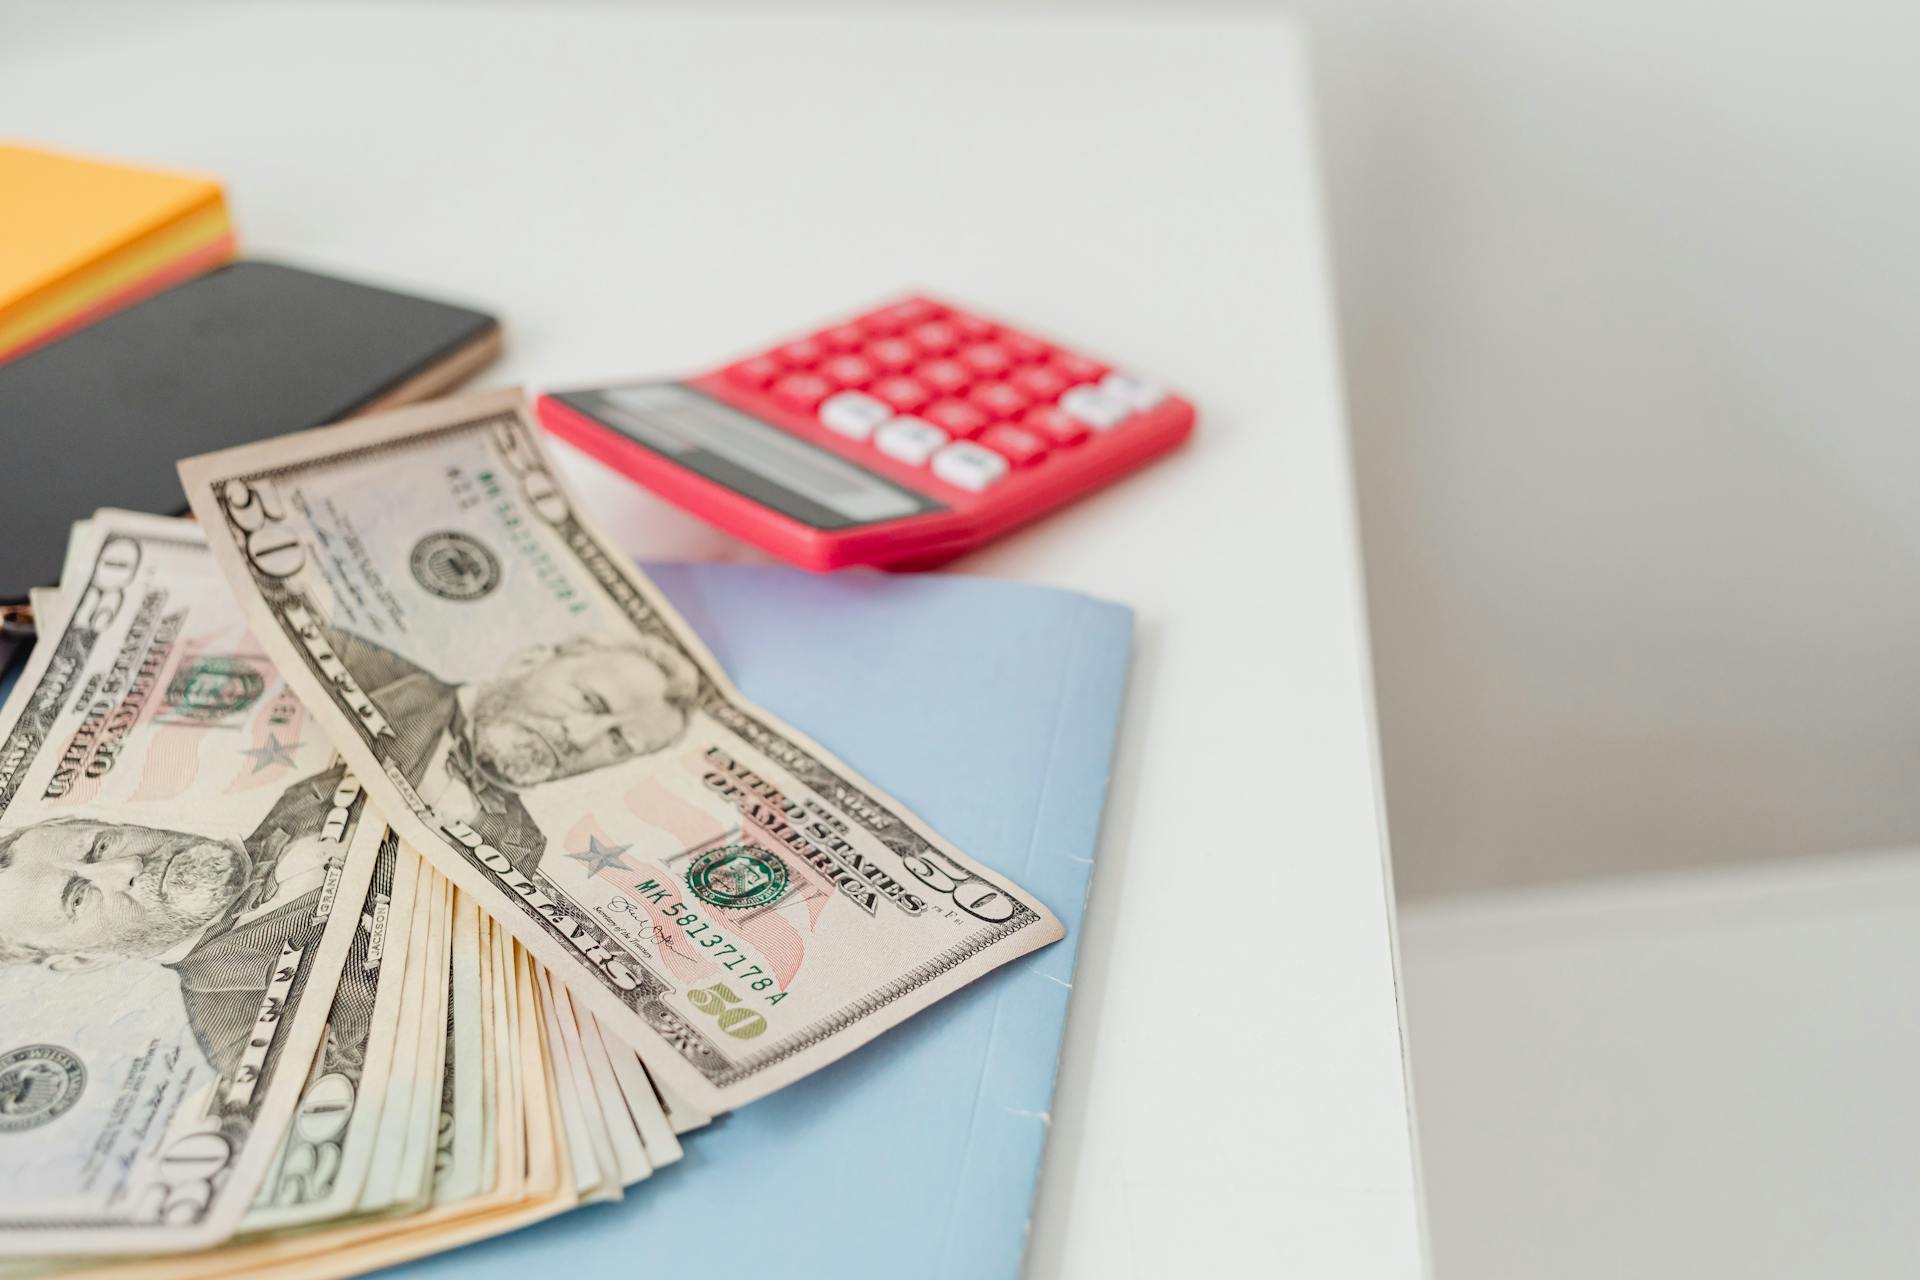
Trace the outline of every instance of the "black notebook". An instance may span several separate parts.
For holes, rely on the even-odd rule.
[[[499,324],[481,312],[266,262],[245,260],[185,282],[0,367],[0,603],[57,578],[71,523],[105,506],[179,515],[187,508],[174,466],[178,459],[433,396],[457,383],[498,354]]]

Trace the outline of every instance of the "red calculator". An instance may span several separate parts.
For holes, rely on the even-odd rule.
[[[548,430],[704,519],[795,564],[819,571],[853,565],[917,566],[946,560],[1114,480],[1182,442],[1194,428],[1195,408],[1156,384],[1056,343],[930,298],[914,295],[691,378],[543,395],[537,409]]]

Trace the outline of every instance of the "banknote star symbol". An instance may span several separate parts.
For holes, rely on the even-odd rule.
[[[257,773],[275,764],[292,767],[295,763],[289,751],[302,745],[298,739],[286,744],[280,743],[276,735],[270,732],[266,744],[259,747],[241,749],[241,754],[251,757],[254,762],[253,772]]]
[[[602,845],[595,836],[589,834],[589,849],[576,853],[569,853],[568,857],[587,866],[589,875],[595,875],[610,868],[626,869],[622,855],[629,849],[631,845]]]

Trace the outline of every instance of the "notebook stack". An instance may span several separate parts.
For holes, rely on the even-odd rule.
[[[162,172],[0,143],[0,360],[8,360],[138,299],[230,259],[236,250],[234,233],[220,184],[202,177]]]

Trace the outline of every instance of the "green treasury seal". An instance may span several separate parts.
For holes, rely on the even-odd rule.
[[[690,891],[703,901],[720,908],[739,909],[763,906],[778,901],[788,888],[789,872],[779,857],[760,846],[736,843],[713,849],[701,854],[689,865],[686,876]]]
[[[238,656],[204,656],[174,675],[165,693],[165,701],[173,712],[188,719],[217,720],[245,710],[258,700],[265,689],[265,679],[255,666]]]
[[[84,1089],[87,1077],[82,1063],[73,1053],[59,1046],[35,1043],[0,1054],[0,1135],[27,1131],[52,1122],[76,1104]]]

